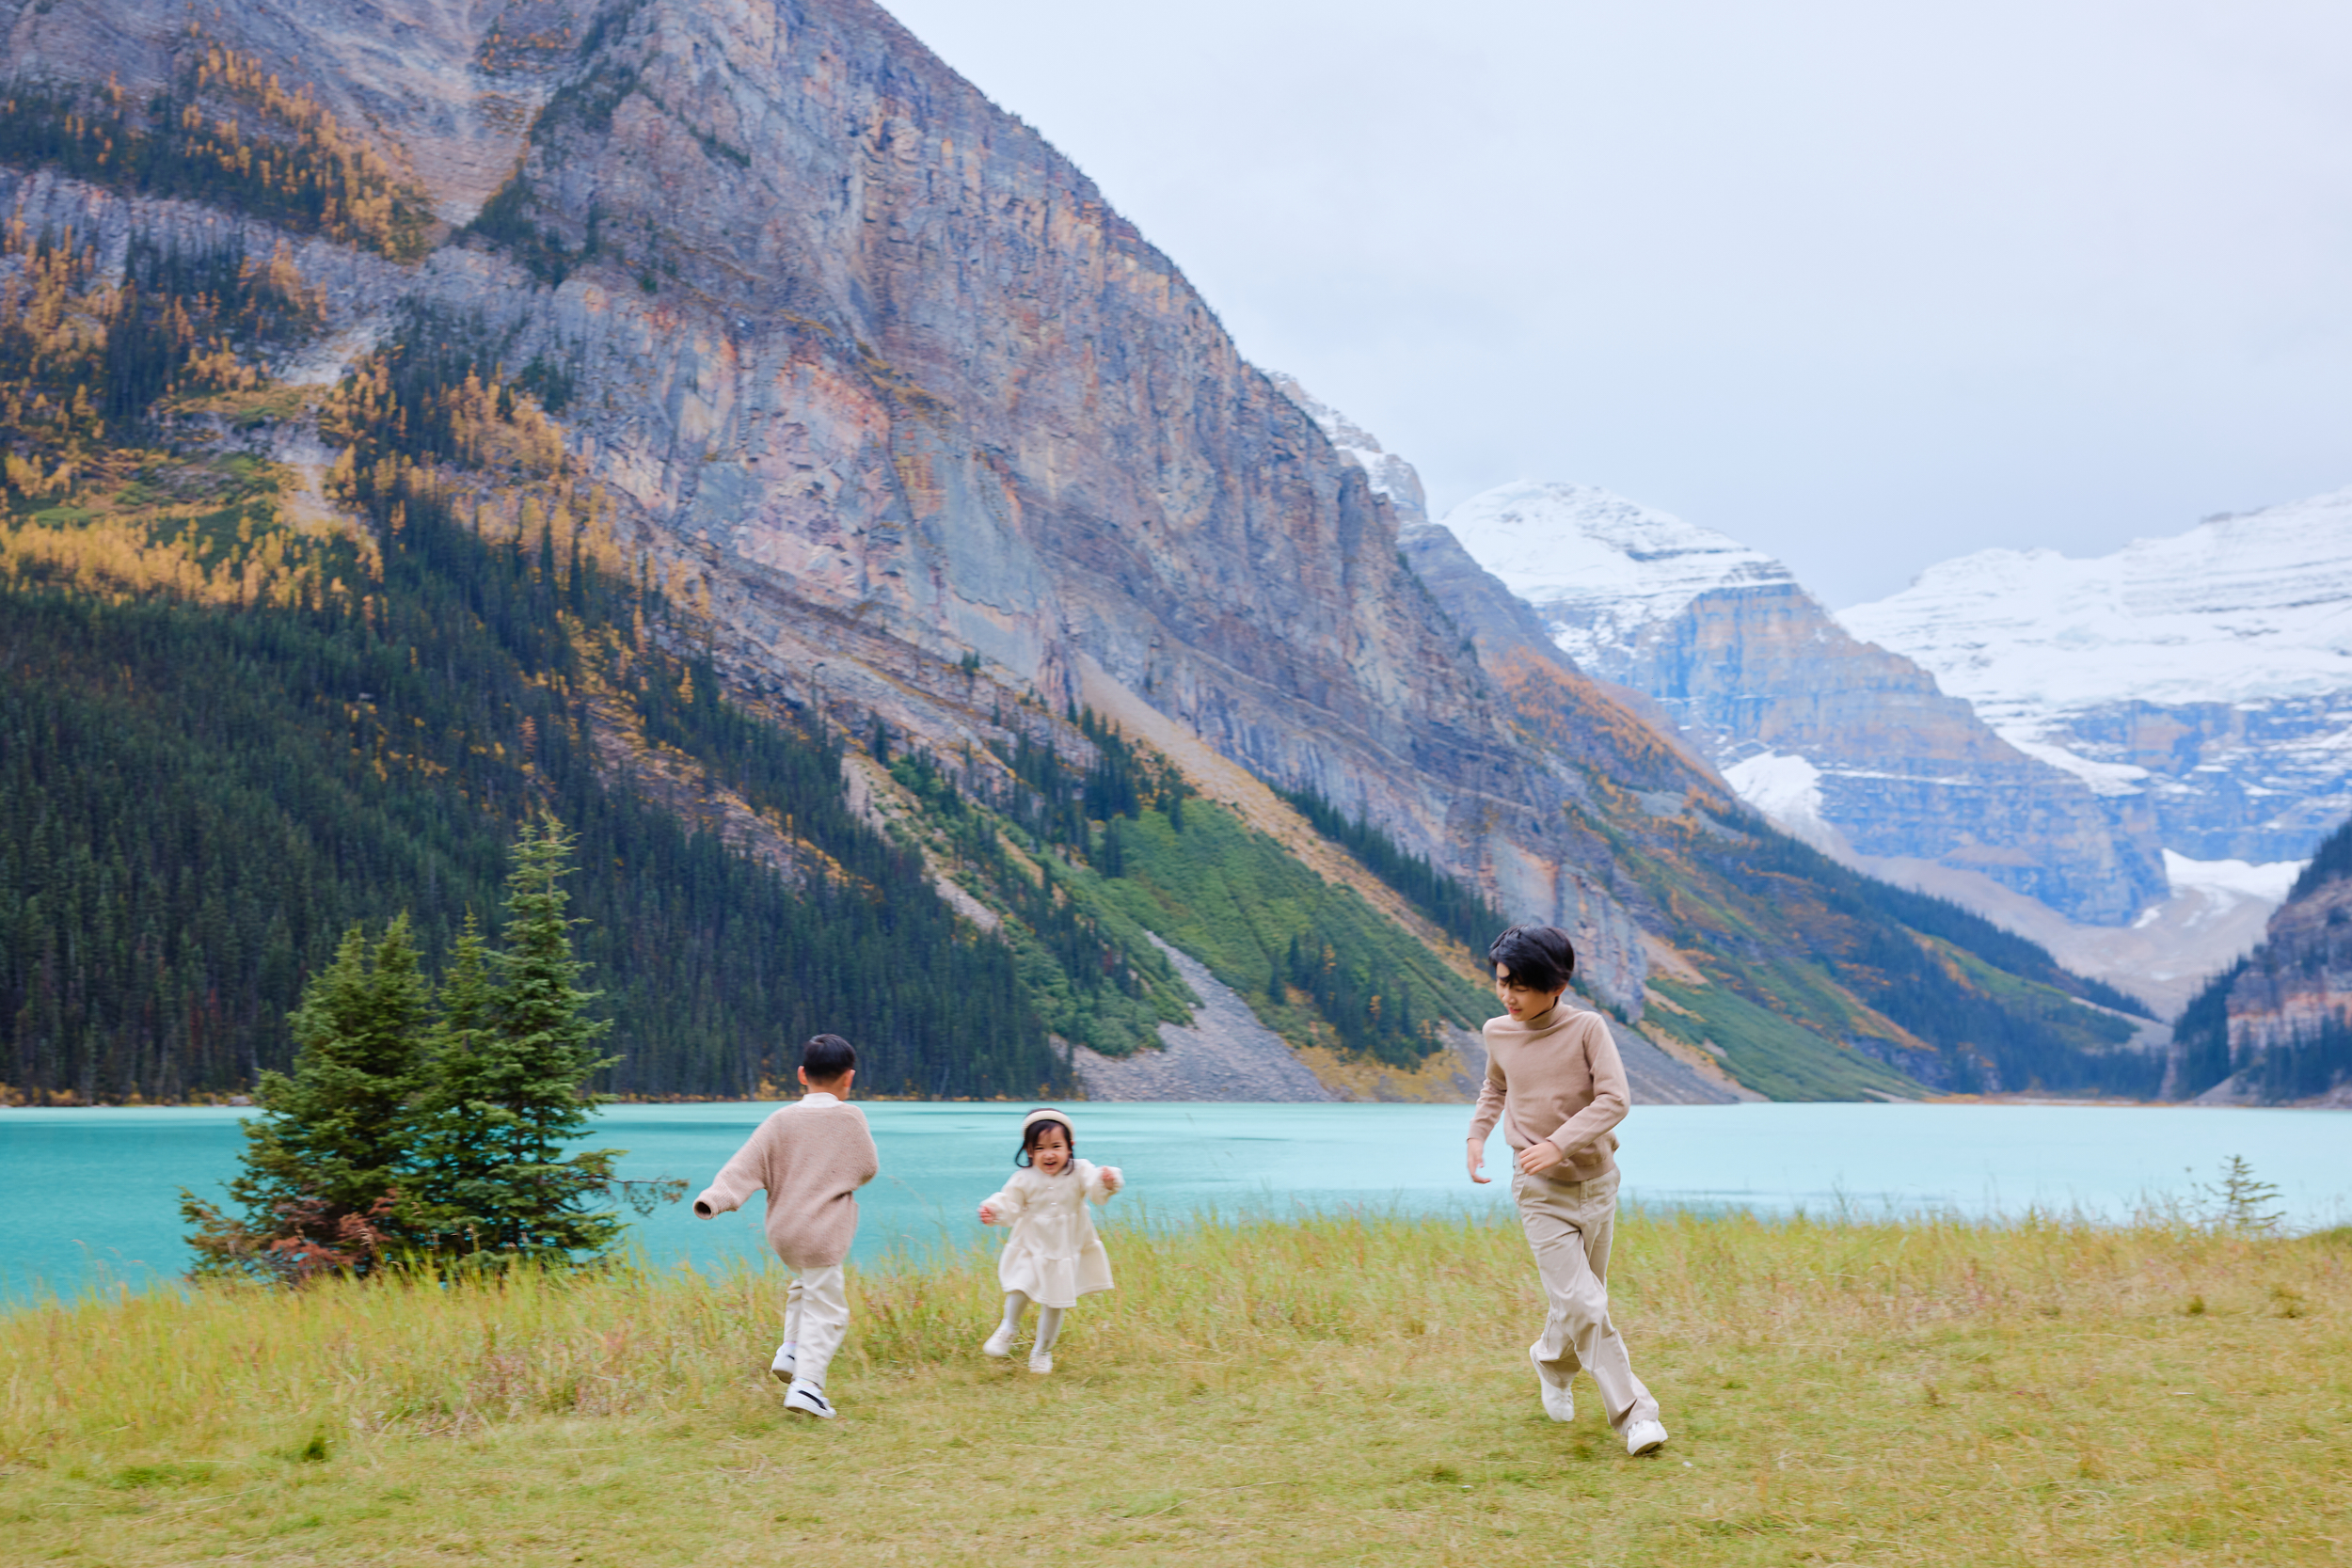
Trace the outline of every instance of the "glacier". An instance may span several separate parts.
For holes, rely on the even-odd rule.
[[[2300,858],[2352,810],[2352,487],[2252,512],[2209,517],[2179,534],[2137,539],[2109,555],[2077,560],[2051,550],[1986,549],[1932,565],[1898,594],[1840,611],[1836,619],[1851,635],[1909,657],[1932,673],[1943,689],[1964,697],[2012,746],[2079,777],[2104,797],[2139,797],[2155,817],[2166,847],[2194,861],[2278,864]]]
[[[2352,689],[2352,486],[2331,493],[2248,514],[2209,518],[2178,536],[2138,539],[2109,556],[2074,560],[2052,550],[1988,549],[1931,566],[1898,594],[1836,612],[1851,634],[1908,657],[1935,673],[1943,689],[1968,698],[1995,727],[2035,738],[2055,720],[2098,705],[2135,701],[2163,705],[2312,697]]]

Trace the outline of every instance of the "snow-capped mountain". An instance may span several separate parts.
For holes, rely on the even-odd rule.
[[[1987,550],[1931,566],[1902,593],[1838,614],[1847,630],[1931,669],[1945,690],[1966,697],[2014,746],[2082,778],[2105,796],[2140,800],[2155,816],[2166,847],[2196,859],[2279,863],[2299,858],[2352,809],[2352,488],[2245,515],[2209,518],[2178,536],[2138,540],[2109,556],[2076,561],[2047,550]]]
[[[1442,521],[1474,558],[1549,619],[1559,645],[1590,672],[1621,680],[1613,668],[1634,658],[1645,628],[1676,617],[1701,594],[1717,589],[1795,583],[1785,565],[1728,536],[1595,486],[1518,481],[1487,490],[1454,508]]]
[[[2036,899],[2077,921],[2122,924],[2167,892],[2157,845],[2114,816],[2082,783],[2011,748],[1914,662],[1851,638],[1778,561],[1727,535],[1589,485],[1518,483],[1487,491],[1452,510],[1443,524],[1479,563],[1534,607],[1558,645],[1589,673],[1648,695],[1749,803],[1786,830],[1850,860],[1903,862],[1908,881],[1958,878],[1963,896],[1972,879]]]
[[[1375,492],[1389,499],[1401,526],[1412,526],[1427,522],[1426,497],[1417,469],[1402,456],[1386,451],[1376,438],[1341,412],[1316,399],[1294,376],[1282,372],[1265,372],[1275,388],[1312,420],[1342,454],[1364,470]]]

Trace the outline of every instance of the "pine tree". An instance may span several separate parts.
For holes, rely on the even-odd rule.
[[[406,1211],[414,1225],[438,1252],[468,1251],[476,1245],[486,1216],[500,1210],[497,1181],[503,1156],[497,1133],[509,1118],[496,1099],[502,1085],[494,1067],[505,1054],[494,1047],[499,998],[489,954],[470,913],[453,944],[451,964],[437,997],[437,1012],[427,1043],[427,1084],[417,1109]]]
[[[607,1148],[564,1154],[564,1145],[587,1132],[598,1097],[585,1093],[587,1080],[612,1061],[596,1050],[611,1024],[584,1015],[596,994],[579,987],[584,966],[574,956],[563,879],[568,872],[573,839],[551,815],[521,835],[509,882],[503,948],[489,953],[470,929],[458,942],[435,1029],[430,1084],[420,1108],[416,1158],[421,1193],[417,1219],[436,1232],[436,1249],[463,1255],[488,1250],[512,1258],[566,1260],[609,1247],[622,1227],[614,1211],[590,1207],[613,1190],[612,1165],[623,1150]]]
[[[362,926],[348,930],[333,962],[308,985],[291,1023],[298,1047],[293,1076],[264,1070],[254,1097],[263,1117],[245,1120],[244,1170],[227,1188],[245,1214],[233,1218],[182,1188],[183,1214],[199,1228],[190,1243],[199,1255],[196,1273],[295,1279],[328,1270],[371,1271],[398,1234],[392,1216],[412,1129],[409,1103],[419,1086],[420,1041],[430,997],[405,914],[392,920],[372,949]]]

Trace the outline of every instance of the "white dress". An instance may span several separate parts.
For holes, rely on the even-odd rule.
[[[1104,1180],[1106,1168],[1077,1159],[1062,1175],[1050,1177],[1033,1167],[1019,1169],[1003,1189],[987,1199],[999,1223],[1012,1227],[998,1269],[1003,1290],[1021,1291],[1043,1307],[1073,1307],[1078,1296],[1113,1288],[1106,1252],[1096,1235],[1086,1203],[1104,1204],[1111,1195]]]

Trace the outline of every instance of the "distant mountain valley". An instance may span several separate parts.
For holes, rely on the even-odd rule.
[[[1488,490],[1405,533],[1406,550],[1427,572],[1441,531],[1532,610],[1553,645],[1687,745],[1740,800],[1792,834],[1869,875],[1958,901],[2172,1017],[2210,976],[2250,950],[2322,836],[2352,813],[2352,491],[2202,524],[2177,538],[2140,541],[2108,558],[2071,562],[2050,551],[1988,551],[1930,567],[1905,593],[1833,615],[1781,563],[1728,536],[1589,485],[1517,482]],[[1411,466],[1292,382],[1291,392],[1391,497],[1426,515]]]

